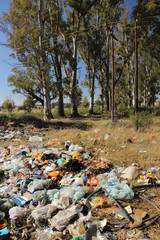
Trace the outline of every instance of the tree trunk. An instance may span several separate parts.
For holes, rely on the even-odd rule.
[[[130,109],[132,105],[132,93],[131,86],[132,88],[131,81],[130,69],[130,65],[128,61],[128,97],[129,95],[128,108]]]
[[[51,112],[51,104],[49,92],[47,89],[46,85],[43,89],[44,99],[44,120],[46,121],[52,118],[53,118],[53,116]]]
[[[59,89],[58,96],[58,116],[63,117],[65,117],[64,109],[63,96],[63,91],[60,91]]]
[[[54,117],[53,116],[51,112],[51,104],[49,90],[48,91],[49,82],[47,81],[46,74],[47,71],[45,69],[46,61],[46,57],[45,50],[43,42],[44,42],[44,31],[45,33],[44,26],[44,20],[42,18],[42,14],[44,5],[44,1],[43,0],[39,0],[39,25],[40,29],[39,42],[40,52],[41,58],[40,56],[41,64],[41,77],[43,85],[43,89],[44,109],[44,119],[45,121],[50,119]]]
[[[91,82],[92,80],[91,85],[90,95],[89,110],[89,114],[93,114],[94,112],[94,95],[95,81],[95,66],[94,64],[94,69],[93,76]]]
[[[78,114],[77,99],[77,41],[76,37],[73,37],[73,49],[74,47],[73,54],[73,58],[72,71],[71,88],[71,116],[76,117],[80,114]]]
[[[106,55],[107,59],[105,64],[106,66],[106,72],[105,87],[104,93],[105,97],[105,101],[106,109],[108,111],[110,110],[109,101],[109,58],[110,60],[109,52],[109,48],[110,34],[107,34],[107,43],[106,41],[107,47],[107,53]]]

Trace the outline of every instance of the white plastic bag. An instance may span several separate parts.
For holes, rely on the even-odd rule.
[[[13,220],[18,218],[24,215],[23,209],[19,207],[12,207],[9,211],[9,215],[11,220]]]

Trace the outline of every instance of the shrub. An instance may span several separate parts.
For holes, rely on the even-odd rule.
[[[6,98],[3,104],[3,108],[7,110],[8,112],[12,112],[14,107],[15,107],[14,101],[10,98],[12,97],[7,97],[9,98]]]
[[[130,114],[130,118],[132,122],[133,126],[136,130],[140,129],[144,130],[147,127],[152,123],[152,114],[146,111],[141,111],[143,112],[138,112],[137,116],[134,112],[134,114],[132,113]]]
[[[27,97],[24,101],[22,106],[24,110],[28,112],[29,114],[31,111],[34,107],[36,103],[36,99],[35,101],[32,97],[28,96]]]
[[[0,125],[2,125],[8,122],[9,121],[9,117],[7,115],[3,114],[1,114],[0,117]]]

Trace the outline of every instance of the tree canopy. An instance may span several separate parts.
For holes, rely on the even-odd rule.
[[[64,107],[64,95],[69,96],[71,103],[71,114],[78,117],[78,97],[84,86],[88,87],[89,101],[89,112],[93,114],[94,110],[95,92],[99,89],[102,111],[107,111],[111,109],[113,92],[110,90],[114,87],[115,108],[120,104],[130,107],[134,104],[135,60],[135,21],[137,21],[138,53],[138,64],[139,72],[138,76],[139,86],[139,104],[154,105],[159,89],[160,73],[159,69],[160,49],[160,4],[158,0],[138,0],[136,5],[131,13],[126,8],[123,0],[99,0],[82,0],[78,1],[72,0],[12,0],[10,6],[9,12],[2,15],[0,29],[6,33],[8,44],[13,51],[12,57],[16,58],[22,66],[13,68],[13,74],[8,77],[8,83],[13,87],[15,92],[28,96],[32,99],[41,102],[44,108],[44,115],[46,119],[52,118],[51,107],[51,103],[52,99],[58,98],[58,112],[59,116],[65,116]],[[114,44],[114,86],[112,86],[112,76],[113,72],[111,59],[112,53],[111,38],[113,38]],[[84,67],[80,70],[82,63]]]

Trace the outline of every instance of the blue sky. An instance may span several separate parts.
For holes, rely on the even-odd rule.
[[[9,57],[9,55],[11,52],[11,50],[4,46],[1,46],[0,44],[0,107],[4,101],[7,97],[11,97],[13,101],[14,99],[15,105],[22,105],[24,98],[22,95],[18,94],[13,94],[12,92],[12,88],[8,86],[7,81],[8,76],[13,73],[11,71],[11,69],[16,65],[14,65],[15,63],[11,57]],[[10,5],[11,0],[1,0],[0,7],[0,17],[2,16],[2,12],[8,12],[9,8],[9,3]],[[136,6],[136,0],[125,0],[125,5],[126,5],[131,9],[135,4]],[[6,39],[4,34],[0,33],[0,42],[6,42]]]

